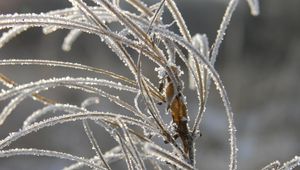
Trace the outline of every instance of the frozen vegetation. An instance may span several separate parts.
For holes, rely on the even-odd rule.
[[[69,0],[73,7],[36,14],[30,13],[0,14],[0,29],[4,31],[0,39],[0,48],[13,38],[33,27],[42,27],[44,35],[63,29],[70,30],[62,43],[62,49],[66,51],[72,50],[72,45],[82,33],[87,33],[100,38],[123,63],[124,69],[128,69],[133,76],[129,77],[108,70],[76,63],[50,60],[24,59],[0,59],[0,66],[19,66],[23,67],[34,66],[73,69],[85,72],[94,73],[95,77],[73,76],[45,78],[32,82],[17,85],[18,80],[13,80],[8,76],[1,73],[0,80],[7,87],[0,92],[0,101],[8,101],[3,108],[0,115],[0,127],[10,117],[23,101],[30,98],[43,105],[26,118],[18,131],[11,131],[8,136],[0,140],[0,157],[8,157],[21,155],[42,157],[43,156],[69,160],[75,162],[63,169],[68,170],[80,169],[85,166],[94,169],[111,169],[111,163],[122,161],[129,170],[139,169],[197,169],[197,156],[195,146],[201,138],[201,131],[200,127],[205,112],[210,89],[215,87],[219,93],[220,99],[224,105],[224,113],[226,113],[228,125],[228,140],[223,141],[229,145],[228,166],[223,169],[238,170],[238,146],[234,116],[227,93],[220,76],[214,66],[224,37],[239,0],[230,0],[225,11],[214,41],[209,41],[205,34],[191,35],[189,30],[175,0],[162,0],[152,4],[146,1],[136,0],[125,0],[136,10],[128,10],[120,5],[119,0],[94,0],[86,2],[82,0]],[[80,120],[95,156],[87,157],[58,151],[32,148],[11,148],[12,144],[21,138],[46,128]],[[61,87],[82,91],[90,96],[78,105],[60,102],[40,94]],[[300,165],[300,159],[297,155],[291,160],[281,164],[278,160],[266,166],[261,170],[287,170],[292,169]],[[95,136],[97,128],[104,129],[117,144],[112,148],[101,148]],[[92,106],[100,104],[103,99],[120,106],[122,112],[93,110]],[[192,113],[188,110],[189,96],[184,94],[186,90],[194,91],[197,97],[196,113]],[[157,81],[146,76],[147,62],[152,62],[156,66],[151,68],[159,81],[159,88],[155,85]],[[252,15],[259,15],[259,0],[247,0]],[[164,13],[170,13],[173,18],[173,23],[164,23]],[[132,97],[125,97],[117,94],[129,93]],[[189,81],[185,82],[182,75],[188,75]],[[163,118],[166,112],[172,122]],[[195,115],[193,121],[188,115]],[[170,28],[176,26],[176,31]]]

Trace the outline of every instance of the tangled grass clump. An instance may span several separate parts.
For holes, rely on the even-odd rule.
[[[72,170],[87,166],[94,169],[111,169],[110,164],[116,161],[124,161],[129,169],[147,169],[166,167],[173,169],[196,169],[195,143],[200,135],[200,126],[207,101],[211,82],[214,83],[224,104],[228,119],[228,124],[230,151],[230,157],[229,170],[237,170],[237,147],[236,130],[228,96],[218,73],[214,67],[219,48],[223,39],[228,25],[239,0],[230,0],[226,10],[215,40],[211,47],[204,33],[191,36],[183,18],[174,0],[162,0],[154,5],[146,4],[140,0],[125,0],[131,5],[136,8],[139,13],[134,13],[121,8],[118,0],[92,0],[95,6],[89,6],[82,0],[69,0],[74,7],[37,14],[11,14],[0,15],[0,30],[10,29],[0,37],[0,47],[19,34],[33,27],[42,27],[45,35],[63,28],[71,31],[65,38],[62,47],[66,51],[71,50],[72,44],[81,33],[89,33],[101,38],[119,58],[130,71],[134,77],[133,79],[102,69],[74,63],[56,61],[29,59],[18,59],[0,60],[0,66],[17,65],[36,65],[52,67],[62,67],[96,73],[100,76],[95,78],[83,77],[65,77],[45,79],[20,85],[17,84],[4,74],[0,74],[0,80],[9,88],[0,92],[0,101],[12,98],[9,103],[4,107],[0,116],[0,126],[4,123],[6,119],[23,100],[30,97],[44,104],[44,107],[35,111],[24,121],[23,126],[18,132],[12,133],[0,141],[0,157],[23,155],[48,156],[75,161],[75,163],[64,169]],[[66,123],[71,121],[82,121],[83,127],[95,153],[94,157],[88,158],[55,151],[30,148],[21,148],[7,149],[9,145],[24,136],[44,128]],[[87,99],[79,106],[63,103],[59,103],[39,94],[41,92],[61,86],[81,90],[89,94],[98,95],[99,98],[92,97]],[[188,113],[186,97],[183,92],[184,85],[181,75],[182,71],[178,65],[180,59],[189,72],[191,88],[198,94],[198,113]],[[118,145],[107,152],[103,153],[90,127],[91,122],[108,131]],[[125,115],[118,113],[93,111],[88,109],[89,105],[97,104],[100,97],[105,98],[133,114]],[[156,69],[161,85],[157,88],[143,73],[144,66],[141,58],[147,58],[157,65]],[[179,30],[180,35],[169,30],[169,25],[164,24],[162,18],[165,9],[170,11]],[[116,90],[132,93],[136,96],[131,103],[125,99],[111,94],[102,87],[109,87]],[[258,0],[247,0],[253,15],[258,15]],[[168,126],[169,122],[164,121],[161,116],[165,112],[169,112],[173,120],[172,128]],[[44,119],[43,116],[54,111],[60,111],[65,114]],[[170,146],[169,150],[152,138],[160,139]],[[295,163],[299,162],[299,156],[290,162],[289,168],[295,167]],[[117,23],[123,26],[116,31],[112,28],[111,23]],[[157,107],[164,102],[166,107],[163,111]],[[194,122],[189,120],[189,115],[196,114]],[[135,126],[143,130],[143,134],[137,133]],[[134,55],[128,51],[134,50],[139,55]],[[284,169],[285,165],[281,168],[277,162],[276,169]],[[270,169],[276,164],[271,164],[264,169]],[[98,77],[101,76],[106,76],[113,80]],[[146,162],[154,167],[147,167]]]

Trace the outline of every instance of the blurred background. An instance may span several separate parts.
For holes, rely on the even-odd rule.
[[[261,15],[255,17],[251,16],[247,3],[241,0],[237,10],[234,14],[216,63],[216,68],[219,72],[227,90],[235,115],[239,150],[238,155],[238,169],[248,170],[259,169],[276,160],[284,162],[300,154],[300,89],[300,30],[300,0],[264,0],[260,2],[261,10]],[[41,29],[30,29],[10,42],[0,50],[0,59],[18,58],[23,59],[44,59],[74,62],[102,68],[132,77],[129,72],[118,59],[97,37],[85,34],[81,35],[70,52],[63,52],[60,48],[67,31],[63,30],[47,35],[43,35]],[[227,169],[229,158],[227,119],[220,97],[213,86],[210,94],[207,107],[201,127],[203,135],[197,142],[197,169],[209,170]],[[61,151],[81,156],[90,157],[94,154],[80,122],[75,122],[44,129],[36,133],[29,135],[12,144],[10,148],[28,147]],[[228,0],[192,0],[184,1],[176,0],[189,28],[192,35],[205,32],[212,44],[226,7]],[[95,77],[99,75],[69,69],[34,66],[0,66],[0,72],[8,76],[20,84],[38,80],[44,78],[71,76],[76,77],[83,76]],[[72,162],[42,157],[20,156],[18,157],[0,158],[0,170],[49,170],[60,169]],[[0,14],[29,12],[38,13],[72,6],[68,1],[56,0],[0,0]],[[5,138],[9,132],[17,131],[22,125],[22,121],[33,111],[43,106],[39,103],[28,99],[20,104],[0,129],[0,139]],[[73,104],[79,104],[90,95],[74,90],[70,90],[63,88],[56,88],[42,94],[52,99]],[[105,131],[98,128],[94,133],[104,151],[116,145]],[[190,117],[193,118],[196,111],[196,100],[192,91],[186,90],[187,99],[189,106]],[[123,111],[106,101],[100,104],[105,105],[104,110]],[[153,68],[145,68],[149,73],[149,77],[155,81],[156,73]],[[165,16],[165,23],[171,23],[168,12]],[[2,109],[10,101],[1,101],[0,105]],[[114,164],[113,168],[122,169],[123,164]],[[0,88],[7,89],[1,84]]]

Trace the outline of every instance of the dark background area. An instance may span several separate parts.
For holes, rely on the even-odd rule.
[[[237,130],[239,151],[238,155],[239,169],[248,170],[259,169],[276,160],[284,162],[300,154],[300,105],[300,80],[299,76],[300,70],[300,9],[300,0],[261,0],[261,14],[257,17],[251,16],[247,3],[242,0],[234,14],[216,63],[216,68],[219,72],[227,90],[234,111]],[[84,34],[76,41],[70,52],[63,52],[60,48],[67,31],[63,30],[47,35],[43,35],[41,29],[34,28],[18,36],[0,50],[0,58],[44,59],[74,62],[102,68],[125,75],[130,75],[128,69],[124,67],[117,57],[95,36]],[[206,170],[227,169],[229,152],[227,126],[227,118],[218,93],[212,85],[209,101],[201,127],[203,135],[197,142],[197,168]],[[61,151],[81,156],[90,157],[94,154],[80,122],[46,128],[38,132],[27,136],[12,144],[10,148],[20,147],[45,149]],[[192,35],[199,33],[206,33],[211,43],[214,39],[228,1],[218,0],[192,0],[184,1],[176,0],[189,28]],[[20,84],[45,78],[71,76],[76,77],[83,76],[95,77],[99,75],[68,69],[34,66],[0,66],[0,72],[8,76]],[[0,170],[18,170],[41,169],[46,170],[59,169],[70,164],[69,161],[40,157],[20,156],[21,157],[0,158]],[[68,1],[54,0],[0,0],[0,14],[19,12],[33,12],[37,13],[71,6]],[[0,139],[6,137],[9,132],[17,131],[22,125],[22,121],[32,112],[43,105],[28,99],[21,103],[0,129]],[[56,100],[73,104],[79,104],[90,95],[77,91],[58,88],[42,94]],[[115,145],[105,131],[97,129],[96,136],[104,152]],[[192,119],[196,111],[196,101],[192,91],[187,90],[189,109]],[[103,101],[106,110],[117,110],[113,104]],[[2,109],[10,101],[2,101],[0,105]],[[112,168],[120,168],[121,164],[116,164]],[[165,18],[166,24],[173,21]],[[149,73],[154,69],[148,68]],[[155,77],[156,73],[148,76]]]

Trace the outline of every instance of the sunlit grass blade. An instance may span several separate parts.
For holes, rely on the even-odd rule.
[[[23,155],[40,156],[55,157],[61,159],[65,159],[78,162],[87,166],[101,170],[105,170],[106,169],[86,159],[69,154],[61,152],[47,150],[43,150],[31,148],[28,149],[24,148],[15,148],[17,149],[4,150],[0,150],[0,157],[4,157],[19,156]]]
[[[179,159],[178,156],[175,155],[167,151],[156,145],[147,143],[145,146],[145,149],[149,155],[151,155],[150,157],[154,158],[152,159],[156,159],[159,161],[164,161],[175,166],[177,168],[184,170],[195,170],[193,167],[184,161]]]

